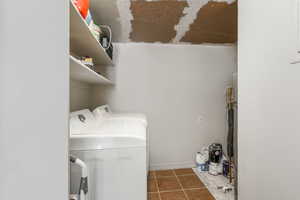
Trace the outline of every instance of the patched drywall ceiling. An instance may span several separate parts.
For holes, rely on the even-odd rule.
[[[134,42],[169,43],[190,43],[194,44],[209,43],[219,44],[234,43],[237,41],[237,4],[236,0],[90,0],[91,6],[91,12],[93,17],[97,24],[105,24],[110,25],[113,31],[113,42]]]

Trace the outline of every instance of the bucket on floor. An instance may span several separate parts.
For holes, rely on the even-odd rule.
[[[204,171],[208,171],[208,156],[204,153],[206,152],[197,152],[196,157],[196,163],[198,170],[204,172]]]
[[[209,166],[209,170],[208,173],[215,176],[219,175],[219,164],[217,163],[210,162]]]
[[[223,175],[224,177],[228,177],[229,173],[229,169],[230,165],[229,167],[229,161],[225,160],[223,162]]]
[[[216,163],[220,163],[221,160],[223,155],[222,150],[222,145],[217,143],[214,143],[209,146],[209,162]]]
[[[197,164],[198,171],[199,170],[201,172],[203,172],[208,171],[209,167],[208,162],[205,163],[199,164]]]

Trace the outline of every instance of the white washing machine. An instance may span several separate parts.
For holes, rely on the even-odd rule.
[[[70,118],[70,154],[74,155],[82,160],[87,164],[89,172],[88,181],[89,189],[88,196],[89,200],[147,200],[147,177],[149,161],[147,135],[147,121],[144,115],[126,114],[120,114],[113,116],[112,112],[100,114],[95,111],[93,113],[87,109],[71,113]],[[71,165],[70,170],[70,192],[74,193],[78,192],[80,176],[80,169],[75,166]]]
[[[145,126],[147,126],[147,120],[145,115],[144,114],[136,113],[113,113],[108,105],[103,105],[95,108],[93,111],[94,116],[99,120],[104,119],[117,119],[129,121],[140,121],[138,122],[144,123]]]

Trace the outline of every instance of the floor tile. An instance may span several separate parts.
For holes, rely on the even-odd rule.
[[[162,178],[157,178],[157,180],[159,191],[165,191],[176,190],[181,189],[180,184],[178,182],[176,177],[160,177]]]
[[[155,179],[149,179],[148,182],[148,192],[158,192],[157,184]]]
[[[149,171],[148,175],[148,179],[151,179],[155,178],[155,171]]]
[[[148,200],[160,200],[159,195],[159,193],[148,193]]]
[[[187,175],[185,176],[178,176],[178,180],[179,179],[181,184],[184,189],[195,188],[201,188],[205,187],[204,185],[196,175]]]
[[[159,171],[155,171],[156,175],[156,177],[166,177],[175,176],[174,172],[172,171],[174,170],[157,170]]]
[[[187,195],[189,199],[190,200],[215,200],[214,198],[207,189],[193,189],[191,190],[185,190],[185,192]]]
[[[193,170],[190,168],[186,168],[184,169],[176,169],[174,170],[177,176],[178,174],[178,176],[181,175],[191,175],[195,174]]]
[[[161,197],[161,200],[187,200],[185,196],[183,191],[177,191],[173,192],[162,192],[160,193]]]

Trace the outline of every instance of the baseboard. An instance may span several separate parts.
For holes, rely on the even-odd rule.
[[[195,162],[193,161],[188,161],[184,162],[176,162],[160,163],[155,163],[151,164],[150,162],[150,170],[155,170],[172,169],[188,168],[192,168],[195,167]]]

